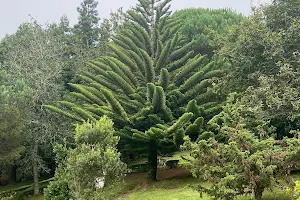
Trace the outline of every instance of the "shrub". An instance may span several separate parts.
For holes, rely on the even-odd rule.
[[[104,187],[110,185],[123,178],[126,171],[126,164],[120,161],[120,153],[117,151],[116,146],[120,138],[114,135],[113,122],[105,116],[104,116],[95,122],[85,122],[81,125],[78,125],[75,131],[75,139],[78,146],[74,149],[69,149],[61,145],[56,146],[57,158],[59,165],[57,169],[55,177],[55,181],[51,183],[45,191],[45,199],[54,199],[58,200],[63,199],[69,199],[72,197],[76,199],[91,199],[95,192],[99,193],[96,182],[100,179],[103,179],[104,183]]]
[[[300,146],[300,140],[295,138],[289,139],[284,139],[279,141],[272,138],[266,138],[260,139],[254,136],[254,134],[238,125],[234,128],[230,127],[223,127],[221,131],[229,138],[227,143],[218,143],[215,139],[201,140],[196,143],[190,142],[189,138],[185,138],[184,149],[191,149],[191,154],[194,159],[187,166],[195,177],[210,181],[214,184],[211,188],[207,188],[200,186],[194,188],[201,193],[206,193],[216,199],[232,199],[239,195],[251,193],[255,196],[255,199],[260,200],[263,192],[267,188],[271,188],[280,184],[277,180],[281,177],[286,177],[288,182],[290,177],[290,171],[299,166]]]
[[[295,186],[293,190],[289,188],[288,190],[287,188],[287,193],[290,194],[294,195],[293,196],[296,200],[300,200],[300,181],[296,181],[295,184]]]

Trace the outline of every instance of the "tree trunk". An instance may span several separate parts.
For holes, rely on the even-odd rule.
[[[155,1],[152,1],[151,4],[151,23],[150,21],[151,25],[151,31],[150,36],[151,34],[151,40],[153,43],[151,50],[151,58],[154,59],[155,55],[155,47],[156,43],[155,42],[157,41],[154,41],[155,35],[155,4],[154,6]]]
[[[33,164],[33,171],[34,187],[34,196],[39,195],[39,172],[37,159],[37,155],[38,145],[36,144],[35,143],[34,150],[33,154],[36,154],[34,155],[33,156],[33,161],[32,166]]]
[[[16,183],[17,181],[17,167],[15,164],[11,167],[10,182],[12,183]]]
[[[262,198],[262,194],[264,189],[259,187],[254,189],[255,200],[261,200]]]
[[[148,151],[149,151],[148,154],[148,162],[149,178],[152,180],[156,181],[157,179],[156,180],[157,168],[157,144],[154,142],[153,142],[149,144]]]
[[[4,169],[0,169],[0,186],[4,186],[10,183],[10,173],[8,168],[6,167],[2,168]]]

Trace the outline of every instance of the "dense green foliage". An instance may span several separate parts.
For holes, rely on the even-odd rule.
[[[179,21],[169,17],[169,1],[154,2],[150,1],[139,1],[139,5],[133,10],[128,11],[127,15],[128,21],[109,45],[112,51],[110,56],[101,57],[96,61],[90,61],[87,66],[87,70],[82,71],[79,78],[87,84],[70,84],[75,91],[71,94],[79,100],[74,102],[66,101],[60,102],[69,110],[68,112],[52,106],[47,107],[79,121],[96,120],[104,114],[112,118],[123,137],[132,139],[139,143],[148,145],[148,160],[151,177],[155,179],[157,164],[157,150],[169,150],[181,144],[186,125],[192,118],[199,121],[204,113],[200,112],[199,105],[207,102],[209,97],[214,95],[208,89],[217,78],[225,73],[212,63],[205,56],[194,54],[192,49],[194,42],[188,42],[176,31],[180,28]],[[191,100],[195,109],[185,108]]]
[[[263,10],[266,15],[266,22],[267,26],[271,28],[274,31],[280,31],[280,29],[287,30],[295,21],[295,19],[299,19],[300,15],[299,16],[300,6],[300,2],[296,0],[274,0],[270,5],[263,7]]]
[[[31,93],[29,88],[21,81],[17,81],[12,85],[13,81],[11,78],[4,70],[0,68],[0,133],[0,155],[1,153],[0,162],[0,183],[3,184],[7,183],[9,180],[14,178],[9,176],[11,175],[10,169],[16,162],[21,156],[24,149],[22,142],[22,138],[24,135],[25,128],[25,124],[23,121],[23,116],[29,116],[26,113],[26,104],[30,101],[30,97]]]
[[[101,29],[97,38],[99,46],[97,48],[85,46],[80,43],[80,39],[82,35],[88,35],[87,30],[83,27],[79,27],[73,28],[69,26],[69,22],[66,16],[62,16],[60,24],[53,24],[41,25],[34,21],[21,24],[16,33],[7,36],[1,40],[0,48],[1,60],[1,90],[0,94],[1,108],[1,139],[1,144],[3,153],[10,151],[11,154],[6,153],[7,157],[3,157],[3,162],[11,163],[4,171],[1,158],[1,171],[0,180],[1,184],[5,184],[9,181],[15,181],[27,178],[34,174],[36,185],[36,192],[38,192],[38,179],[39,173],[54,173],[55,169],[53,147],[57,142],[61,144],[65,137],[68,143],[73,141],[67,129],[73,124],[67,119],[49,112],[43,106],[52,102],[60,100],[69,87],[65,87],[67,82],[74,81],[74,74],[82,68],[83,64],[87,59],[96,57],[105,51],[105,45],[111,36],[112,32],[118,29],[119,24],[122,23],[122,16],[117,13],[112,13],[110,19],[106,19],[102,26],[100,23],[93,25]],[[79,24],[85,24],[83,18],[85,11],[79,8],[80,16]],[[75,30],[82,29],[80,36]],[[2,67],[7,71],[4,78]],[[24,150],[21,155],[19,150]],[[8,156],[12,159],[9,162]]]
[[[287,189],[287,193],[289,194],[293,194],[293,197],[297,200],[299,200],[300,198],[300,181],[296,181],[295,184],[295,186],[293,190],[289,189],[291,188]]]
[[[216,199],[232,199],[239,195],[250,193],[254,195],[257,200],[261,199],[263,191],[268,188],[273,188],[281,184],[279,180],[284,176],[287,182],[292,186],[290,175],[292,170],[298,169],[300,163],[298,158],[300,153],[299,144],[300,140],[295,138],[282,140],[278,141],[271,137],[264,137],[258,138],[251,132],[243,127],[243,125],[239,124],[242,120],[234,109],[228,113],[223,113],[223,116],[231,116],[230,120],[225,122],[220,132],[227,137],[227,143],[220,143],[212,138],[208,140],[201,140],[196,143],[191,143],[189,139],[187,138],[183,148],[191,150],[191,154],[194,159],[187,166],[195,177],[212,182],[213,186],[209,188],[200,186],[195,187],[201,194],[205,192]]]
[[[191,160],[190,168],[194,176],[210,180],[213,184],[212,188],[197,187],[200,193],[205,192],[217,199],[231,199],[240,194],[252,193],[256,199],[261,199],[262,193],[266,188],[272,188],[280,183],[279,178],[286,177],[291,187],[290,172],[299,169],[299,141],[298,137],[299,123],[299,49],[297,45],[299,38],[299,18],[295,11],[300,7],[295,6],[299,1],[275,1],[270,5],[263,6],[255,10],[253,15],[243,21],[240,25],[233,28],[228,36],[221,37],[219,41],[223,47],[217,53],[218,59],[223,59],[229,63],[229,73],[220,86],[219,92],[237,92],[230,95],[227,104],[223,107],[223,111],[211,119],[208,123],[211,130],[220,137],[207,140],[200,140],[195,143],[185,142],[186,147],[193,149],[192,153],[195,160]],[[278,14],[283,15],[277,19]],[[286,137],[295,137],[290,139]]]
[[[186,38],[189,42],[194,40],[197,41],[195,50],[202,54],[206,54],[211,57],[213,54],[213,50],[215,50],[219,47],[219,43],[216,42],[216,38],[220,37],[220,35],[224,36],[229,33],[231,27],[235,25],[240,23],[244,17],[229,9],[216,9],[192,8],[176,11],[172,16],[174,19],[182,21],[182,25],[178,31]]]
[[[120,153],[117,152],[116,146],[119,140],[118,136],[114,136],[113,122],[105,116],[104,116],[94,123],[92,122],[86,122],[81,125],[77,125],[74,135],[77,145],[75,149],[67,148],[61,145],[56,146],[58,167],[56,172],[55,179],[45,191],[46,199],[68,199],[71,197],[78,199],[89,199],[93,196],[95,191],[102,188],[102,186],[97,186],[97,180],[103,182],[104,187],[109,186],[123,178],[126,171],[126,165],[120,161]],[[102,194],[95,194],[100,196]]]
[[[91,59],[95,59],[102,55],[107,55],[109,51],[107,44],[111,39],[111,38],[120,27],[124,20],[124,14],[121,8],[115,12],[111,12],[109,17],[102,20],[98,17],[98,13],[97,8],[98,2],[92,0],[82,1],[80,6],[77,9],[79,15],[77,24],[72,27],[67,16],[62,16],[59,24],[51,24],[50,26],[54,33],[56,38],[59,38],[60,42],[64,44],[63,52],[63,60],[64,64],[63,73],[63,79],[65,86],[68,90],[74,90],[67,85],[69,82],[78,82],[75,75],[82,69],[87,61]]]
[[[297,130],[299,126],[299,78],[299,48],[297,44],[299,43],[299,16],[295,14],[295,10],[300,9],[296,5],[298,1],[275,1],[271,4],[256,10],[254,14],[244,21],[232,31],[228,37],[223,39],[224,45],[218,55],[229,61],[231,65],[230,69],[231,73],[228,76],[227,81],[221,86],[223,91],[225,86],[227,90],[231,91],[240,92],[241,100],[241,104],[245,105],[246,109],[254,111],[265,121],[270,122],[270,126],[275,126],[278,138],[285,136],[292,136],[291,130]],[[277,18],[277,14],[285,12],[283,18]],[[280,23],[284,19],[287,23]],[[273,27],[276,20],[276,28]],[[287,9],[292,12],[286,12]]]
[[[26,186],[26,194],[33,191],[36,196],[47,183],[39,182],[40,174],[55,172],[54,180],[45,191],[46,199],[103,199],[116,198],[126,183],[119,188],[127,170],[125,162],[134,170],[139,168],[135,164],[142,165],[141,169],[148,171],[151,180],[161,179],[157,169],[167,167],[169,163],[184,163],[196,178],[209,181],[193,187],[199,192],[217,199],[243,198],[249,193],[260,200],[265,189],[283,191],[288,185],[290,194],[298,198],[298,182],[295,187],[290,175],[293,170],[299,170],[300,90],[300,59],[299,47],[300,37],[299,0],[275,0],[268,4],[255,8],[248,18],[227,9],[185,9],[170,13],[171,0],[138,0],[138,4],[125,13],[121,9],[111,13],[108,19],[99,20],[96,0],[83,0],[78,9],[78,22],[71,27],[67,16],[63,16],[59,24],[40,25],[35,20],[22,24],[16,32],[3,38],[0,43],[0,184],[34,177],[34,186]],[[181,146],[189,151],[179,152]],[[9,196],[14,191],[5,191]]]
[[[62,79],[62,71],[64,67],[63,57],[64,49],[60,39],[55,36],[53,29],[49,28],[44,29],[36,22],[22,24],[16,33],[3,39],[5,44],[4,65],[11,77],[12,81],[23,80],[26,85],[30,88],[30,101],[27,102],[25,111],[21,119],[24,123],[25,127],[23,141],[23,145],[25,145],[26,149],[20,162],[22,169],[22,175],[26,177],[31,173],[35,179],[35,183],[38,184],[38,177],[41,172],[49,172],[47,161],[43,158],[53,156],[52,150],[54,143],[62,141],[62,138],[67,136],[68,123],[59,116],[54,115],[42,107],[47,104],[53,101],[57,101],[62,97],[64,90]],[[37,184],[34,193],[40,193]]]
[[[98,28],[100,18],[98,17],[98,13],[97,8],[98,2],[93,0],[84,0],[81,4],[77,9],[78,13],[79,13],[78,22],[79,23],[74,26],[74,31],[80,44],[84,46],[94,46],[99,39],[99,26]]]

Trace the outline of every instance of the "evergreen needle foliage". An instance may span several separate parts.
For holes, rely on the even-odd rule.
[[[196,55],[193,50],[193,42],[188,43],[177,31],[181,25],[180,21],[170,17],[171,13],[169,9],[171,0],[139,0],[139,4],[127,13],[127,20],[120,32],[116,35],[109,45],[112,52],[109,56],[101,57],[96,61],[90,61],[87,65],[87,70],[83,71],[79,77],[83,83],[69,85],[76,91],[72,93],[77,100],[73,100],[74,106],[66,106],[61,104],[56,107],[48,106],[48,108],[54,111],[80,121],[94,120],[105,114],[114,120],[116,128],[120,129],[120,135],[142,144],[143,146],[148,145],[148,161],[152,179],[156,179],[157,155],[157,150],[174,149],[174,141],[179,142],[188,124],[204,113],[198,112],[194,114],[186,111],[185,107],[192,99],[196,108],[200,110],[199,105],[211,100],[193,100],[200,95],[205,95],[215,79],[223,75],[220,70],[214,71],[217,67],[204,55]]]

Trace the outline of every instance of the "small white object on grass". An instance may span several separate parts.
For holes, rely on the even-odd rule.
[[[95,187],[98,189],[102,189],[104,187],[105,181],[105,177],[98,177],[100,178],[96,178],[95,183]]]

